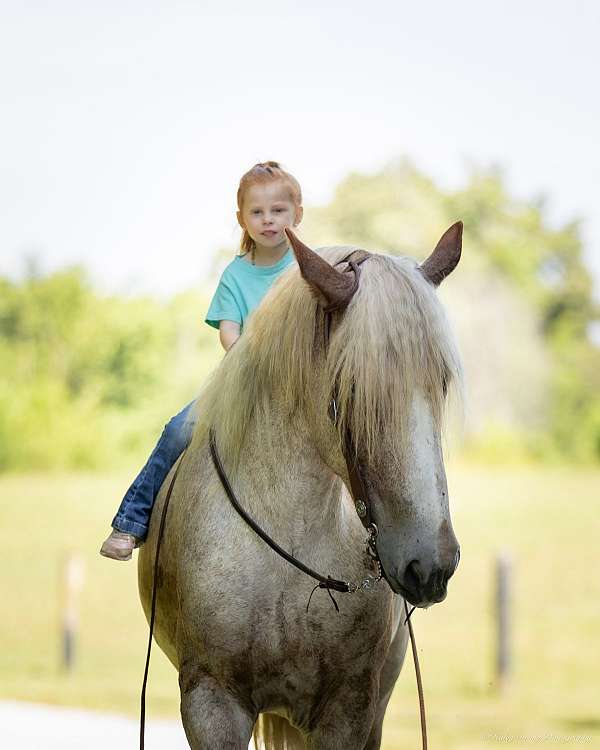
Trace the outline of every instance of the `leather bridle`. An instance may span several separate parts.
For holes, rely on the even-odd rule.
[[[343,451],[355,506],[360,519],[368,533],[365,543],[370,558],[376,570],[376,576],[368,575],[359,583],[338,579],[317,572],[285,550],[274,540],[242,506],[237,498],[224,469],[218,452],[215,431],[211,427],[209,439],[210,451],[214,466],[227,496],[236,511],[261,539],[286,561],[318,582],[315,588],[327,590],[337,611],[340,610],[330,591],[342,593],[354,593],[361,589],[371,589],[382,577],[382,569],[376,547],[378,528],[372,520],[367,494],[353,447],[350,431],[346,431]],[[346,262],[354,274],[354,284],[349,294],[350,299],[358,287],[360,279],[360,265],[372,255],[365,250],[354,250],[334,265],[339,265]],[[330,339],[333,313],[343,307],[339,305],[325,307],[324,336],[325,351],[327,351]],[[337,423],[337,395],[334,388],[328,411],[329,415],[333,422]]]
[[[373,533],[375,540],[378,533],[377,526],[373,523],[368,495],[361,473],[356,451],[350,429],[346,428],[342,450],[346,464],[352,496],[358,516],[369,533]],[[349,253],[336,263],[335,266],[348,262],[348,269],[353,272],[355,281],[351,291],[352,297],[358,288],[360,281],[361,264],[370,258],[372,254],[367,251],[358,249]],[[340,304],[324,307],[325,318],[324,325],[324,342],[325,354],[328,350],[331,336],[332,320],[333,313],[341,309]],[[328,410],[329,417],[336,426],[338,418],[337,400],[337,382],[334,387]]]

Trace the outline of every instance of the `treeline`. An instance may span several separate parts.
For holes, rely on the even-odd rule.
[[[113,466],[136,459],[141,460],[158,435],[165,419],[183,406],[198,390],[199,384],[219,356],[215,335],[202,322],[207,301],[200,295],[187,293],[165,304],[150,298],[129,299],[97,294],[81,267],[44,275],[31,272],[19,283],[0,278],[0,469],[93,468]]]
[[[463,190],[444,192],[409,163],[400,160],[376,175],[352,174],[340,184],[330,205],[307,210],[300,235],[314,246],[347,244],[424,259],[446,226],[461,218],[465,223],[464,261],[440,291],[455,322],[465,360],[468,391],[466,450],[493,459],[526,457],[588,461],[600,461],[600,350],[589,340],[590,325],[600,317],[593,301],[591,277],[582,261],[582,245],[576,221],[557,229],[549,227],[542,201],[518,201],[508,194],[499,171],[473,172]],[[29,271],[20,281],[0,279],[0,470],[111,467],[142,460],[156,440],[164,422],[198,392],[200,383],[221,357],[216,332],[202,323],[209,297],[191,291],[164,303],[150,298],[124,298],[98,294],[81,267],[48,274]]]
[[[508,194],[500,169],[474,170],[462,190],[444,191],[406,160],[397,160],[375,175],[351,174],[338,186],[331,204],[308,213],[303,235],[315,244],[351,244],[424,259],[443,229],[458,219],[464,220],[464,253],[460,267],[440,290],[456,323],[465,360],[469,399],[467,415],[467,449],[488,458],[523,457],[593,461],[600,461],[600,349],[591,340],[592,326],[600,321],[600,311],[592,296],[592,277],[583,262],[583,248],[577,220],[554,229],[548,222],[543,199],[523,201]]]

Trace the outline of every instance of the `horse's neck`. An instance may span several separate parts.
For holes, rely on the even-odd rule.
[[[273,529],[283,525],[291,543],[316,528],[329,531],[340,530],[343,511],[341,504],[342,481],[323,463],[314,446],[305,423],[299,416],[290,421],[278,410],[274,410],[270,417],[272,427],[269,438],[265,438],[264,422],[254,418],[247,428],[242,456],[235,478],[235,484],[243,494],[243,502]]]

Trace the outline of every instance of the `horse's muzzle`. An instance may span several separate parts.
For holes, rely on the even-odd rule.
[[[415,559],[410,561],[400,576],[397,571],[384,572],[385,577],[394,592],[402,595],[411,605],[419,607],[426,607],[444,600],[447,594],[447,583],[457,568],[460,558],[460,550],[457,545],[456,551],[451,560],[448,564],[431,566],[429,570],[420,560]]]

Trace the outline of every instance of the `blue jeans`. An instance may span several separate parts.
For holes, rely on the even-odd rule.
[[[146,463],[126,493],[112,522],[112,528],[129,533],[142,540],[146,537],[153,505],[164,480],[177,459],[188,445],[191,439],[196,420],[196,413],[193,407],[195,402],[191,402],[167,423],[159,440]]]

